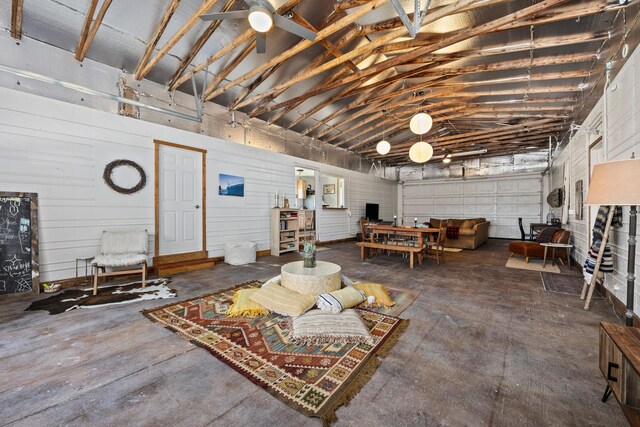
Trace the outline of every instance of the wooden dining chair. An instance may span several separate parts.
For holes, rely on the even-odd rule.
[[[431,241],[427,241],[425,244],[425,257],[429,258],[430,256],[431,258],[435,257],[438,265],[440,265],[440,258],[442,258],[442,262],[444,262],[444,246],[446,235],[446,226],[442,226],[444,227],[440,227],[438,233],[435,234],[435,238]],[[435,252],[435,255],[430,255],[430,251],[432,248]]]

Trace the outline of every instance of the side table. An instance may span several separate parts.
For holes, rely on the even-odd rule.
[[[567,264],[569,268],[571,268],[570,259],[570,250],[573,246],[572,244],[558,243],[540,243],[541,246],[544,246],[544,252],[543,267],[547,266],[546,265],[547,251],[550,246],[552,249],[552,265],[554,265],[556,256],[556,248],[565,248],[567,256]]]
[[[79,264],[83,262],[84,262],[85,278],[87,280],[87,284],[91,286],[91,281],[89,277],[89,266],[91,265],[91,261],[96,257],[91,256],[91,257],[80,258],[76,258],[75,263],[75,277],[74,286],[77,288],[79,280],[78,271],[79,273]]]

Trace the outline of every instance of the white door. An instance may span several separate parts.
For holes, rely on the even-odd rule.
[[[158,187],[159,229],[159,254],[163,255],[193,252],[202,250],[202,207],[203,203],[202,196],[202,157],[205,153],[163,145],[159,145],[159,183]]]

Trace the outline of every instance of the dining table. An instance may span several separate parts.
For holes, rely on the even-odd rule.
[[[368,224],[367,228],[369,232],[369,238],[371,243],[375,243],[375,235],[400,236],[416,237],[417,243],[417,247],[422,249],[425,245],[425,237],[428,238],[428,236],[440,232],[440,228],[430,227],[420,227],[404,226],[390,225]],[[418,264],[422,266],[423,254],[421,250],[418,254]]]

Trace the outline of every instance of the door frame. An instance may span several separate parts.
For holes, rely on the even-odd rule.
[[[158,264],[185,261],[196,259],[208,258],[208,254],[206,248],[206,158],[207,150],[189,146],[158,140],[154,140],[154,169],[155,167],[154,176],[155,181],[154,186],[154,227],[155,231],[154,250],[155,255],[153,259],[154,265]],[[159,205],[159,190],[160,168],[159,150],[162,145],[175,148],[199,152],[202,156],[202,189],[201,193],[202,219],[202,249],[198,251],[176,254],[159,255],[159,218],[160,214]]]

